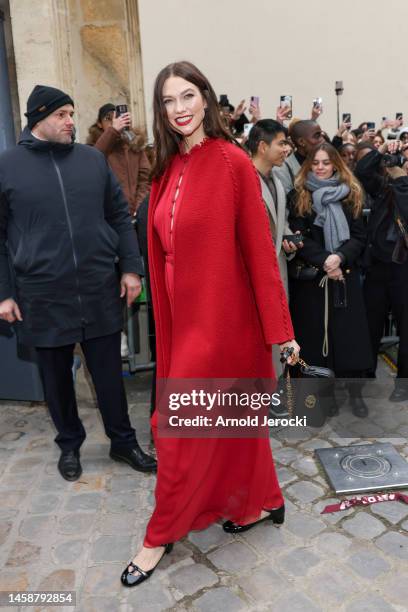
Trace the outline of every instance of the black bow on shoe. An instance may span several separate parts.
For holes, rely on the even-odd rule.
[[[243,525],[239,525],[230,521],[226,521],[223,525],[223,530],[228,533],[232,533],[235,534],[244,532],[261,523],[270,520],[275,524],[283,524],[284,520],[285,510],[285,506],[283,505],[277,509],[271,510],[266,510],[269,514],[265,517],[254,522]]]
[[[132,587],[142,583],[150,577],[161,561],[165,554],[170,553],[173,548],[173,543],[169,543],[164,546],[164,551],[162,556],[157,563],[155,567],[147,571],[143,570],[138,566],[131,561],[123,572],[121,576],[121,581],[124,586],[128,587]],[[136,571],[138,574],[134,575]]]

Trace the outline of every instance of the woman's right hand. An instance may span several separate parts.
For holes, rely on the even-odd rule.
[[[130,127],[131,123],[131,118],[130,113],[124,113],[118,117],[114,117],[112,121],[112,126],[116,131],[121,132],[125,129]]]
[[[349,122],[342,122],[336,134],[339,137],[343,137],[344,133],[350,130],[351,128],[351,123]]]

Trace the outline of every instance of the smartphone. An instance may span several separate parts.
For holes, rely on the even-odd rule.
[[[280,96],[280,106],[283,108],[290,108],[290,112],[287,114],[287,118],[290,119],[292,118],[292,96],[290,95],[284,95]]]
[[[339,91],[343,91],[343,81],[336,81],[335,84],[335,88],[336,92]]]
[[[116,113],[116,117],[118,117],[128,112],[128,108],[127,104],[122,104],[120,105],[116,105],[115,109]]]
[[[375,122],[367,122],[367,130],[374,130],[375,128]]]
[[[221,107],[224,107],[229,105],[228,98],[229,97],[225,94],[221,94],[223,95],[220,95],[220,99],[219,103]]]
[[[243,127],[243,135],[246,139],[248,137],[252,128],[254,124],[252,123],[245,123]]]
[[[397,112],[396,115],[396,120],[403,121],[403,113],[401,112]]]
[[[342,116],[342,122],[345,123],[351,123],[351,114],[349,113],[343,113]]]
[[[253,105],[259,108],[259,104],[260,98],[257,96],[251,96],[250,100]]]
[[[322,105],[322,98],[320,97],[313,99],[313,107],[318,108],[320,108]]]
[[[299,243],[303,242],[303,235],[301,234],[293,234],[291,235],[283,235],[282,239],[291,242],[297,246]]]

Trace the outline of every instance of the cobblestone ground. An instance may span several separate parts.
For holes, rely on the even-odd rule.
[[[389,502],[327,515],[320,515],[321,508],[336,500],[313,453],[315,448],[362,443],[359,434],[344,439],[331,420],[323,429],[304,431],[300,437],[286,439],[286,431],[273,431],[271,441],[287,508],[287,520],[280,529],[265,523],[240,536],[226,535],[218,524],[176,543],[173,553],[164,559],[151,580],[134,589],[124,589],[119,582],[120,573],[142,538],[146,521],[153,506],[154,477],[141,474],[108,458],[109,446],[102,430],[100,418],[89,394],[82,392],[81,413],[88,435],[82,450],[83,475],[78,482],[68,483],[58,475],[56,465],[59,454],[53,442],[53,430],[45,406],[0,402],[0,590],[76,590],[78,611],[113,612],[183,610],[235,612],[239,610],[307,612],[339,610],[346,612],[406,611],[408,607],[408,507],[400,502]],[[372,436],[363,441],[391,441],[404,457],[408,457],[407,404],[390,404],[379,393],[370,399],[371,418],[366,427]],[[148,375],[142,375],[127,385],[132,418],[144,449],[149,449],[148,402]],[[361,421],[351,419],[350,408],[345,401],[337,421],[361,431]],[[384,376],[383,387],[389,393],[392,387],[391,377]]]

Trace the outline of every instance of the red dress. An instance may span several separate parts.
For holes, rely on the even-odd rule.
[[[238,147],[218,139],[209,139],[186,155],[176,155],[160,182],[154,183],[149,208],[149,261],[157,335],[157,378],[273,377],[271,343],[281,343],[294,337],[266,213],[260,191],[259,181],[252,163]],[[157,435],[157,412],[152,417],[158,461],[155,509],[147,527],[144,546],[153,547],[179,540],[191,530],[203,529],[219,519],[229,519],[239,523],[256,520],[262,509],[279,507],[283,501],[276,475],[269,442],[266,438],[227,439],[163,438]]]

